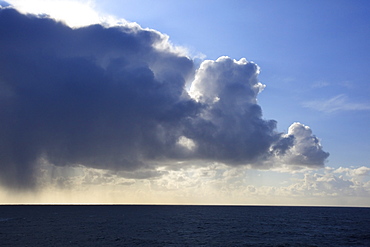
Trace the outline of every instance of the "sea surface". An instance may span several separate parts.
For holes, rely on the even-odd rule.
[[[15,205],[2,205],[0,209],[0,246],[337,246],[370,246],[370,208],[320,207],[251,206],[198,206],[140,205]]]

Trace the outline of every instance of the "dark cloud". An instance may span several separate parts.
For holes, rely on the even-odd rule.
[[[203,160],[224,162],[230,165],[253,164],[260,160],[269,160],[277,156],[291,156],[294,148],[295,157],[306,156],[304,162],[290,157],[289,162],[308,166],[322,165],[327,155],[310,132],[311,139],[300,138],[302,133],[295,129],[287,137],[275,131],[276,122],[263,120],[261,108],[257,103],[256,96],[265,87],[257,81],[259,66],[243,59],[239,62],[223,56],[216,61],[204,61],[197,71],[189,94],[185,88],[186,81],[194,75],[194,62],[170,48],[165,37],[157,31],[143,29],[134,25],[107,27],[95,25],[74,29],[51,19],[21,14],[10,8],[1,8],[0,14],[0,150],[1,182],[7,186],[31,189],[35,184],[36,171],[41,158],[57,166],[83,165],[89,167],[123,171],[133,177],[132,171],[139,169],[145,170],[145,176],[158,176],[158,172],[149,171],[159,162],[173,160]]]

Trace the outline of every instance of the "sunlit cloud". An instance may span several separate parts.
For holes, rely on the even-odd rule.
[[[298,122],[291,123],[286,134],[277,131],[277,121],[265,119],[257,99],[266,86],[259,79],[260,67],[244,58],[237,60],[224,56],[214,60],[204,60],[204,55],[199,55],[200,61],[195,62],[196,56],[189,56],[187,50],[171,43],[169,36],[151,29],[97,12],[94,8],[94,1],[46,0],[27,1],[23,0],[10,0],[11,5],[22,12],[2,8],[1,23],[8,23],[0,28],[1,53],[0,64],[0,98],[1,110],[0,147],[1,184],[0,200],[11,202],[171,203],[259,204],[336,204],[340,197],[359,197],[364,203],[370,192],[369,167],[336,168],[324,167],[329,155],[309,126]],[[324,112],[359,110],[370,110],[370,105],[351,102],[344,94],[327,100],[307,102],[304,106]],[[330,83],[320,82],[314,88],[326,88]],[[298,79],[286,78],[287,83]]]
[[[88,0],[31,0],[8,0],[6,1],[12,5],[20,11],[24,13],[30,13],[38,15],[47,15],[59,21],[63,21],[68,25],[72,27],[79,27],[88,25],[93,24],[102,23],[107,16],[104,17],[94,9],[95,6],[94,1]]]
[[[154,30],[142,28],[137,24],[112,26],[94,25],[78,28],[72,28],[47,17],[21,14],[14,9],[7,8],[0,11],[0,21],[7,24],[1,30],[1,52],[5,55],[0,58],[0,85],[4,92],[1,103],[6,111],[1,113],[3,137],[0,141],[2,154],[0,161],[3,171],[0,175],[1,182],[10,187],[32,190],[38,187],[38,168],[44,161],[59,167],[75,167],[80,166],[111,171],[130,179],[158,178],[179,167],[178,162],[183,162],[182,166],[196,165],[201,167],[211,163],[220,163],[230,167],[240,167],[259,169],[269,169],[283,166],[295,169],[323,167],[329,153],[324,151],[319,141],[308,126],[297,122],[292,124],[287,134],[276,131],[277,120],[264,120],[257,97],[265,87],[258,79],[260,69],[258,65],[243,58],[237,60],[224,56],[214,60],[204,60],[197,69],[193,60],[181,52],[169,42],[168,36]],[[60,178],[58,184],[68,182]]]
[[[211,164],[202,167],[196,166],[184,167],[178,170],[169,171],[158,177],[127,178],[125,173],[115,172],[106,170],[83,167],[57,167],[46,163],[43,168],[43,176],[39,176],[39,182],[45,185],[37,191],[32,193],[24,192],[20,194],[10,194],[0,193],[0,199],[21,203],[28,203],[41,201],[45,203],[67,202],[116,203],[179,203],[202,204],[261,204],[284,205],[288,204],[297,205],[368,205],[370,196],[370,181],[369,168],[363,167],[341,168],[337,169],[330,167],[318,171],[313,170],[299,171],[289,176],[282,176],[277,172],[262,170],[245,169],[238,167],[232,168],[218,164]],[[162,168],[156,168],[159,173]]]

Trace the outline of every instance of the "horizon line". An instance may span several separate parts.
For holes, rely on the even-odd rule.
[[[318,207],[333,208],[370,208],[370,206],[362,205],[309,205],[305,204],[303,205],[281,204],[204,204],[184,203],[180,204],[174,203],[0,203],[0,206],[213,206],[218,207],[216,206],[222,207],[220,206],[229,207],[313,207],[320,208]]]

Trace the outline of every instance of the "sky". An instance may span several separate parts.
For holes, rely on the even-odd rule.
[[[161,0],[154,3],[145,0],[135,1],[9,0],[0,2],[0,120],[0,203],[102,203],[199,204],[370,206],[370,130],[370,89],[368,64],[370,31],[368,27],[370,3],[361,0],[351,1],[177,1]]]

